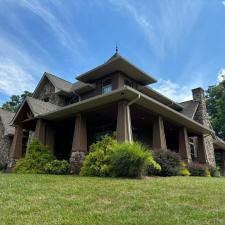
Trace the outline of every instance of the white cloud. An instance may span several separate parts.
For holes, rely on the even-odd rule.
[[[0,91],[6,94],[7,95],[20,94],[25,90],[27,90],[32,91],[34,87],[34,79],[31,74],[27,73],[22,67],[15,62],[9,59],[1,58],[0,59]]]
[[[222,3],[225,7],[225,1],[222,1]]]
[[[225,80],[225,70],[223,67],[218,73],[218,74],[217,78],[218,82],[223,82],[221,81]]]
[[[202,10],[203,1],[199,0],[200,1],[185,0],[187,1],[177,1],[173,0],[167,1],[148,1],[144,6],[141,1],[113,0],[109,0],[111,3],[124,13],[127,12],[130,17],[135,21],[140,28],[147,39],[151,47],[156,54],[162,57],[165,55],[168,50],[175,52],[179,49],[179,47],[191,33],[197,21]]]
[[[179,102],[186,101],[192,99],[191,89],[195,87],[189,86],[185,86],[187,85],[182,86],[169,80],[165,80],[161,79],[158,83],[158,87],[154,89],[169,98],[175,101]]]
[[[51,4],[44,4],[40,1],[32,0],[23,0],[22,2],[22,6],[29,10],[41,19],[51,30],[56,37],[64,47],[81,57],[81,52],[79,51],[80,47],[86,47],[86,43],[82,37],[76,31],[70,24],[68,19],[66,20],[67,24],[63,23],[64,22],[63,18],[68,18],[69,16],[70,11],[66,11],[66,15],[64,15],[63,5],[58,3],[53,2],[55,1],[50,1]],[[53,9],[58,9],[56,10]],[[56,13],[59,12],[58,14]]]

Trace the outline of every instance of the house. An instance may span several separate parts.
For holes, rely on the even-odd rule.
[[[147,146],[152,149],[169,149],[179,153],[182,159],[188,162],[195,161],[216,166],[215,154],[223,170],[224,168],[224,157],[225,143],[216,137],[209,121],[207,113],[203,88],[192,89],[193,99],[189,101],[178,103],[159,93],[151,88],[151,84],[157,82],[152,76],[146,73],[128,61],[116,52],[108,61],[101,65],[76,77],[77,81],[75,83],[71,83],[49,73],[45,73],[41,79],[34,92],[32,97],[27,97],[14,117],[12,123],[15,128],[15,133],[10,152],[10,159],[9,168],[15,164],[16,160],[22,157],[23,153],[23,135],[24,131],[29,132],[30,136],[39,139],[43,144],[47,144],[57,159],[65,159],[71,161],[71,173],[78,173],[83,161],[84,157],[87,153],[91,144],[105,134],[115,133],[116,137],[119,142],[138,140]]]
[[[14,116],[14,113],[10,112],[7,111],[0,108],[0,169],[1,169],[5,168],[8,162],[9,158],[10,147],[12,142],[15,130],[14,127],[10,126],[10,123]]]

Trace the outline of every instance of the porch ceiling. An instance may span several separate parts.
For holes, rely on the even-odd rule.
[[[185,116],[180,113],[157,101],[147,96],[132,88],[126,86],[106,94],[101,95],[88,99],[82,101],[62,108],[53,112],[43,114],[38,116],[38,117],[49,120],[57,120],[74,116],[77,113],[90,111],[100,106],[121,100],[125,99],[131,101],[139,95],[140,99],[135,103],[145,108],[154,113],[160,115],[166,119],[178,125],[187,127],[189,130],[194,132],[198,134],[207,133],[213,133],[213,131],[208,128]]]

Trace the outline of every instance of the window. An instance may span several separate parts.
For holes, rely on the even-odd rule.
[[[112,91],[112,80],[110,79],[106,79],[108,80],[104,80],[102,84],[102,94],[108,93]]]
[[[189,137],[189,142],[191,153],[191,157],[194,162],[196,160],[198,156],[197,155],[197,138],[195,137]]]

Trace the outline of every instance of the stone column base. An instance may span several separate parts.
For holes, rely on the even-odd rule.
[[[8,163],[7,164],[6,172],[10,172],[8,173],[12,172],[16,165],[16,160],[14,159],[10,159]]]
[[[70,168],[70,173],[73,174],[79,174],[81,168],[83,164],[83,161],[85,156],[85,152],[76,151],[71,153],[70,162],[71,170]]]

